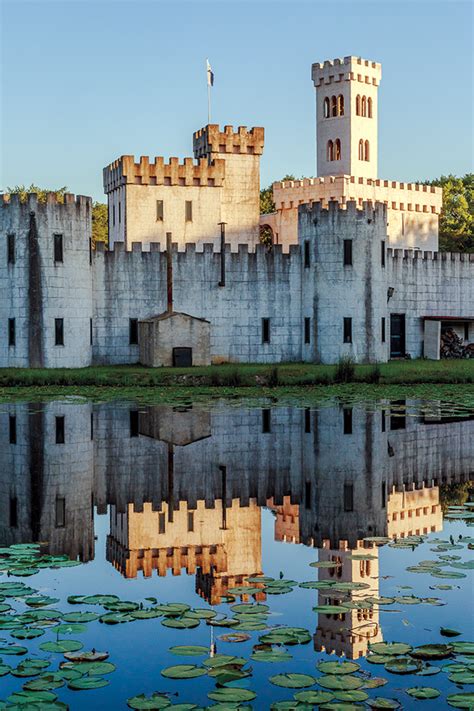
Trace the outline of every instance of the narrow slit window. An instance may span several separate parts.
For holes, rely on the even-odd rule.
[[[192,222],[193,218],[193,206],[192,201],[185,201],[185,218],[186,222]]]
[[[305,240],[304,245],[304,267],[309,269],[310,265],[310,242],[307,240]]]
[[[15,262],[15,235],[13,234],[8,234],[7,237],[7,260],[9,264],[14,264]]]
[[[346,343],[352,343],[352,318],[348,317],[344,317],[343,322],[343,342]]]
[[[55,524],[56,528],[64,528],[66,523],[65,520],[66,507],[65,506],[65,498],[63,497],[56,498],[55,513]]]
[[[8,321],[8,345],[11,346],[15,346],[16,344],[16,325],[15,318],[9,318]]]
[[[64,346],[64,320],[61,318],[57,318],[55,321],[55,346]]]
[[[65,444],[65,416],[55,416],[55,440],[56,444]]]
[[[163,222],[164,220],[164,204],[163,200],[157,200],[156,203],[156,221]]]
[[[138,344],[138,319],[132,317],[129,321],[129,344],[134,345]]]
[[[343,408],[343,430],[344,434],[352,434],[353,430],[353,408]]]
[[[351,239],[345,239],[344,242],[344,266],[352,266],[353,262],[352,248],[352,244],[353,240]]]
[[[90,330],[89,328],[90,334],[89,332],[90,340],[90,345],[93,345],[93,322],[92,318],[89,319],[90,323]]]
[[[386,483],[384,480],[381,485],[381,504],[382,508],[385,508],[386,506]]]
[[[381,320],[381,339],[382,343],[385,343],[386,341],[386,321],[385,317],[382,317]]]
[[[381,242],[381,266],[385,268],[386,244],[384,240],[383,239]]]
[[[268,318],[262,318],[262,343],[267,344],[265,343],[270,343],[270,319]]]
[[[9,504],[9,526],[12,528],[17,528],[18,524],[18,501],[16,496],[14,497],[10,497]]]
[[[266,409],[262,409],[262,433],[270,433],[271,431],[271,410],[268,408],[264,408]]]
[[[309,317],[305,317],[304,322],[304,340],[305,344],[309,344],[310,343],[311,327],[311,320]]]
[[[119,200],[118,207],[118,219],[119,225],[121,222],[121,203]]]
[[[139,437],[139,414],[138,410],[130,410],[129,419],[130,417],[130,437]]]
[[[54,234],[54,263],[63,263],[63,234]]]
[[[90,414],[90,439],[93,440],[94,438],[94,415],[92,411]]]
[[[17,420],[15,415],[10,415],[9,418],[9,443],[12,444],[16,444],[17,442]]]
[[[354,499],[353,484],[344,484],[343,500],[344,508],[344,512],[352,512],[354,509],[353,503]]]
[[[159,513],[158,520],[158,524],[159,534],[164,534],[166,530],[166,520],[165,513]]]
[[[188,532],[194,532],[194,512],[188,512],[187,519],[187,524]]]
[[[311,433],[311,412],[310,408],[305,408],[305,433]]]

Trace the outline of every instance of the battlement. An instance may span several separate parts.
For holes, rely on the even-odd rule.
[[[131,250],[126,250],[124,242],[115,241],[110,249],[102,242],[97,242],[95,248],[96,253],[108,256],[124,255],[124,259],[132,259],[137,255],[147,257],[157,255],[156,260],[165,259],[166,245],[156,242],[131,242]],[[283,251],[283,245],[273,245],[270,251],[265,244],[257,243],[253,249],[248,243],[236,244],[225,243],[225,254],[232,258],[240,259],[250,257],[268,258],[274,260],[282,257],[287,258],[300,252],[299,245],[291,245],[289,251]],[[197,250],[197,245],[193,242],[182,245],[172,242],[171,253],[181,259],[188,257],[204,258],[216,256],[220,257],[221,252],[220,246],[213,243],[201,243],[202,249]]]
[[[328,60],[323,63],[313,63],[312,68],[312,79],[315,87],[346,81],[355,81],[376,86],[379,84],[382,76],[381,64],[354,56],[347,56],[343,58],[337,58],[333,60]]]
[[[190,186],[222,187],[224,181],[225,173],[225,164],[223,159],[215,159],[210,163],[203,158],[196,162],[193,158],[185,158],[181,164],[178,158],[172,156],[167,164],[163,157],[155,157],[153,163],[148,156],[141,156],[139,162],[135,162],[135,157],[131,155],[123,155],[103,169],[103,180],[104,190],[106,194],[117,188],[127,184],[144,185],[177,186],[175,185]]]
[[[474,263],[474,254],[469,253],[449,252],[443,252],[407,249],[397,249],[387,248],[387,258],[396,261],[394,262],[407,261],[425,261],[447,262]]]
[[[91,211],[92,203],[92,198],[87,196],[79,195],[76,196],[71,193],[66,193],[62,196],[58,196],[54,191],[46,194],[46,199],[39,199],[37,193],[29,193],[23,198],[18,194],[4,194],[0,195],[0,207],[4,209],[18,209],[21,205],[25,205],[31,211],[35,211],[39,209],[48,209],[52,206],[56,207],[63,211],[70,210],[72,205],[78,208],[85,208]]]
[[[300,217],[309,218],[313,221],[322,222],[328,222],[333,220],[336,214],[349,223],[354,219],[358,220],[367,219],[368,223],[376,224],[381,221],[385,228],[386,225],[386,205],[381,202],[364,201],[361,208],[354,200],[347,201],[344,208],[335,200],[329,200],[327,207],[320,201],[300,205],[298,209]]]
[[[264,127],[255,127],[248,129],[244,126],[239,126],[236,131],[232,125],[225,125],[222,132],[218,124],[209,124],[194,133],[193,138],[193,149],[195,158],[209,157],[212,154],[218,153],[231,154],[247,154],[262,155],[264,146]]]

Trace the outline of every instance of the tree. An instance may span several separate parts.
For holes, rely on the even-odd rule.
[[[260,190],[260,214],[267,214],[271,213],[275,211],[275,204],[273,200],[273,194],[272,183],[268,186]],[[294,175],[288,174],[281,179],[283,181],[292,181],[296,179]]]
[[[434,180],[424,183],[432,186],[443,187],[443,204],[439,224],[439,241],[440,251],[474,252],[474,174],[470,173],[460,178],[452,175],[442,176]]]
[[[96,201],[92,205],[92,242],[94,247],[97,241],[107,243],[108,239],[108,212],[107,205]],[[53,193],[59,203],[64,202],[64,194],[68,192],[68,188],[66,186],[56,189],[47,189],[41,188],[33,184],[28,187],[22,185],[18,185],[14,187],[7,187],[6,194],[19,194],[21,202],[26,202],[29,193],[36,193],[39,202],[45,203],[49,193]]]

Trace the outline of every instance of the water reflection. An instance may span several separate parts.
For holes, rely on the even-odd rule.
[[[194,574],[197,594],[214,605],[234,586],[248,585],[246,578],[263,573],[261,507],[269,508],[274,514],[274,536],[277,541],[314,547],[319,563],[336,563],[335,567],[319,567],[317,579],[369,584],[363,595],[379,596],[379,547],[362,539],[378,536],[397,538],[439,531],[442,527],[440,487],[467,480],[474,467],[474,419],[441,416],[432,404],[428,413],[413,403],[388,403],[377,408],[334,406],[311,410],[287,407],[252,409],[218,406],[213,409],[100,405],[55,402],[42,405],[21,403],[4,406],[0,416],[0,545],[45,540],[52,554],[63,553],[86,562],[94,558],[94,508],[111,516],[106,548],[107,561],[126,578]],[[382,640],[378,608],[349,610],[338,615],[319,614],[314,637],[314,648],[354,658],[366,655],[368,643]],[[317,590],[318,604],[336,603],[338,598],[323,589]],[[282,566],[291,549],[282,549]],[[263,591],[253,597],[266,599]]]

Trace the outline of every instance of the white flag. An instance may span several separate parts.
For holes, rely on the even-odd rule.
[[[214,74],[208,59],[206,60],[207,66],[207,82],[208,86],[213,86],[214,84]]]

